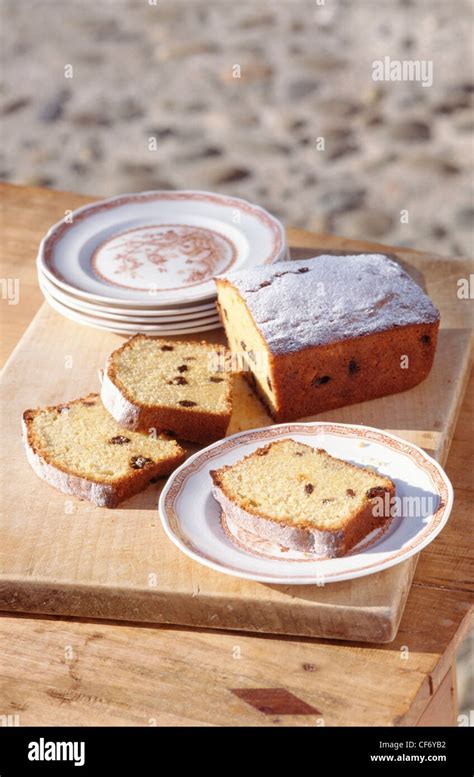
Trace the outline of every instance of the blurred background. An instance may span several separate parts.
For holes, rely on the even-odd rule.
[[[238,0],[0,0],[4,32],[0,109],[3,131],[0,178],[12,182],[45,186],[100,196],[156,188],[200,188],[235,194],[262,204],[290,225],[458,255],[470,253],[472,246],[472,89],[472,6],[469,0]],[[427,88],[416,82],[372,81],[372,63],[384,58],[433,61],[433,85]],[[400,221],[400,211],[408,211],[408,224]],[[67,66],[72,66],[72,78],[64,77]],[[318,138],[324,138],[324,150],[318,147]],[[157,139],[152,151],[149,138]]]
[[[0,94],[1,145],[0,180],[105,196],[148,189],[201,188],[237,195],[262,204],[289,225],[453,255],[472,254],[473,197],[473,10],[469,0],[179,0],[0,0],[2,51]],[[372,81],[372,63],[387,56],[399,60],[427,60],[433,63],[433,85],[425,87],[416,82]],[[462,645],[458,667],[461,712],[474,708],[472,680],[473,639]]]

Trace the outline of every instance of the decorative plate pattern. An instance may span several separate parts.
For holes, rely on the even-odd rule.
[[[286,259],[288,250],[283,225],[262,208],[238,198],[198,191],[158,191],[123,195],[88,205],[75,211],[51,228],[41,243],[38,256],[38,270],[66,292],[93,303],[128,304],[134,307],[148,307],[155,301],[159,306],[178,305],[212,299],[217,295],[213,276],[231,267],[239,268]]]
[[[215,231],[194,226],[165,224],[167,225],[147,226],[127,230],[107,240],[96,249],[92,257],[92,268],[99,277],[108,282],[122,287],[144,291],[176,290],[183,287],[194,286],[210,279],[228,269],[234,263],[237,253],[237,248],[231,240]]]

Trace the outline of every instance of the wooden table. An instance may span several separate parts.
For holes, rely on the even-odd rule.
[[[472,553],[468,544],[474,487],[472,473],[474,392],[471,380],[456,429],[446,470],[456,490],[455,512],[439,538],[422,553],[397,639],[387,645],[363,645],[308,639],[254,636],[246,634],[95,621],[89,622],[53,617],[0,615],[0,721],[28,725],[396,725],[456,725],[455,652],[473,620]],[[38,243],[44,231],[67,211],[90,201],[85,196],[2,184],[2,279],[20,279],[20,303],[8,305],[2,281],[1,319],[3,333],[0,358],[3,364],[42,302],[34,265]],[[290,243],[304,247],[316,243],[329,249],[345,249],[347,240],[289,229]],[[395,249],[360,241],[359,250]]]

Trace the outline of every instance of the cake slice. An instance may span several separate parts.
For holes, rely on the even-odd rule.
[[[38,476],[61,491],[90,501],[99,506],[113,507],[129,497],[143,490],[158,477],[168,475],[184,460],[185,452],[176,441],[162,435],[155,438],[146,434],[124,431],[103,407],[98,394],[90,394],[85,397],[61,405],[26,411],[23,415],[23,437],[29,463]]]
[[[286,547],[328,557],[344,555],[375,529],[383,526],[390,518],[390,510],[395,492],[393,481],[369,468],[354,465],[331,456],[325,451],[288,439],[283,439],[259,448],[250,455],[235,463],[210,472],[213,483],[212,491],[224,514],[234,524],[260,537],[275,541]]]
[[[222,346],[196,342],[180,342],[136,335],[109,356],[103,375],[101,397],[105,406],[120,425],[126,428],[147,431],[151,429],[166,430],[183,439],[199,443],[207,443],[224,437],[230,420],[232,405],[231,399],[232,374],[225,370],[228,351]]]

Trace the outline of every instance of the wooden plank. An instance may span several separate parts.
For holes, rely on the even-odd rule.
[[[88,203],[91,198],[75,194],[60,194],[54,191],[40,188],[15,186],[10,184],[0,183],[0,221],[2,236],[0,255],[1,277],[19,281],[19,304],[11,305],[2,298],[1,305],[2,337],[0,341],[0,365],[3,365],[43,302],[43,297],[37,282],[35,262],[39,243],[42,236],[52,224],[64,217],[66,209],[74,209]]]
[[[4,474],[8,520],[3,527],[3,556],[0,589],[0,605],[3,609],[186,624],[383,642],[394,639],[416,564],[416,558],[374,577],[320,588],[264,586],[223,576],[192,563],[166,540],[155,512],[156,494],[152,489],[128,502],[125,508],[110,513],[65,497],[31,476],[19,441],[18,422],[23,409],[38,404],[49,404],[87,392],[97,384],[97,370],[121,338],[72,324],[44,305],[7,366],[3,380],[6,438]],[[445,296],[446,285],[437,283],[437,264],[429,256],[409,257],[410,270],[426,287],[442,310],[443,326],[435,367],[427,381],[410,392],[324,414],[324,418],[388,428],[427,448],[443,462],[447,453],[469,366],[469,332],[451,328],[451,300]],[[230,432],[271,423],[264,409],[242,382]],[[35,495],[35,507],[31,509],[31,493],[23,488],[23,482],[31,482]],[[325,238],[313,235],[313,253]],[[360,251],[360,245],[344,241],[344,247]],[[18,477],[13,479],[6,476],[13,466]],[[19,206],[15,199],[13,218]],[[306,234],[298,242],[307,244]],[[222,337],[211,332],[213,340]]]
[[[460,631],[456,614],[467,620],[465,602],[460,594],[449,591],[443,599],[442,620],[433,630],[432,610],[438,592],[426,590],[411,598],[397,638],[391,646],[358,646],[216,631],[188,631],[184,629],[104,623],[3,616],[0,620],[0,709],[19,715],[20,725],[151,725],[229,725],[274,726],[363,725],[400,726],[416,724],[436,690],[430,677],[442,654],[467,627],[467,621]],[[279,710],[267,713],[252,705],[252,691],[258,690],[257,699],[267,696],[270,702],[278,689]],[[295,699],[315,711],[295,715]],[[286,703],[283,692],[291,695]],[[447,612],[454,616],[448,623]],[[236,696],[235,690],[247,692]]]
[[[166,540],[155,513],[156,492],[151,489],[130,501],[123,509],[109,513],[58,494],[45,484],[34,479],[35,507],[31,510],[31,493],[21,486],[31,478],[18,435],[18,423],[22,410],[36,403],[49,404],[87,391],[97,382],[96,371],[119,338],[100,332],[94,340],[98,355],[92,362],[87,331],[65,320],[45,307],[35,319],[4,373],[3,390],[10,399],[5,405],[4,429],[9,448],[4,449],[5,475],[13,465],[19,479],[5,478],[5,501],[7,517],[1,536],[3,552],[0,601],[3,609],[179,623],[372,641],[386,641],[394,637],[412,577],[415,560],[367,579],[319,588],[269,587],[228,578],[194,564]],[[246,398],[245,413],[239,409],[231,430],[266,424],[270,420],[246,388],[242,392]],[[448,392],[435,405],[447,423],[455,415]],[[398,406],[395,397],[365,406],[386,408],[384,418],[395,419]],[[367,418],[350,416],[354,408],[344,408],[345,419],[384,427],[377,415]],[[442,456],[449,442],[441,427],[433,441]],[[458,355],[454,347],[449,355],[441,350],[439,383],[446,359]],[[427,393],[412,421],[420,420],[424,404],[429,408]],[[27,384],[23,378],[35,363],[35,373]],[[422,424],[421,435],[432,425],[431,421]],[[84,543],[92,552],[83,557]],[[157,582],[151,588],[146,581],[150,579]]]
[[[418,721],[417,726],[422,727],[452,727],[457,725],[457,714],[456,677],[455,667],[451,667],[434,695]]]
[[[474,426],[473,419],[474,375],[472,374],[466,393],[466,397],[456,425],[454,440],[446,467],[446,471],[454,487],[455,499],[453,514],[446,527],[436,540],[421,554],[414,584],[435,587],[442,593],[447,588],[464,591],[468,600],[472,602],[474,574],[474,550],[471,542],[466,541],[472,534],[472,507],[474,499],[474,479],[472,462],[474,458]]]

